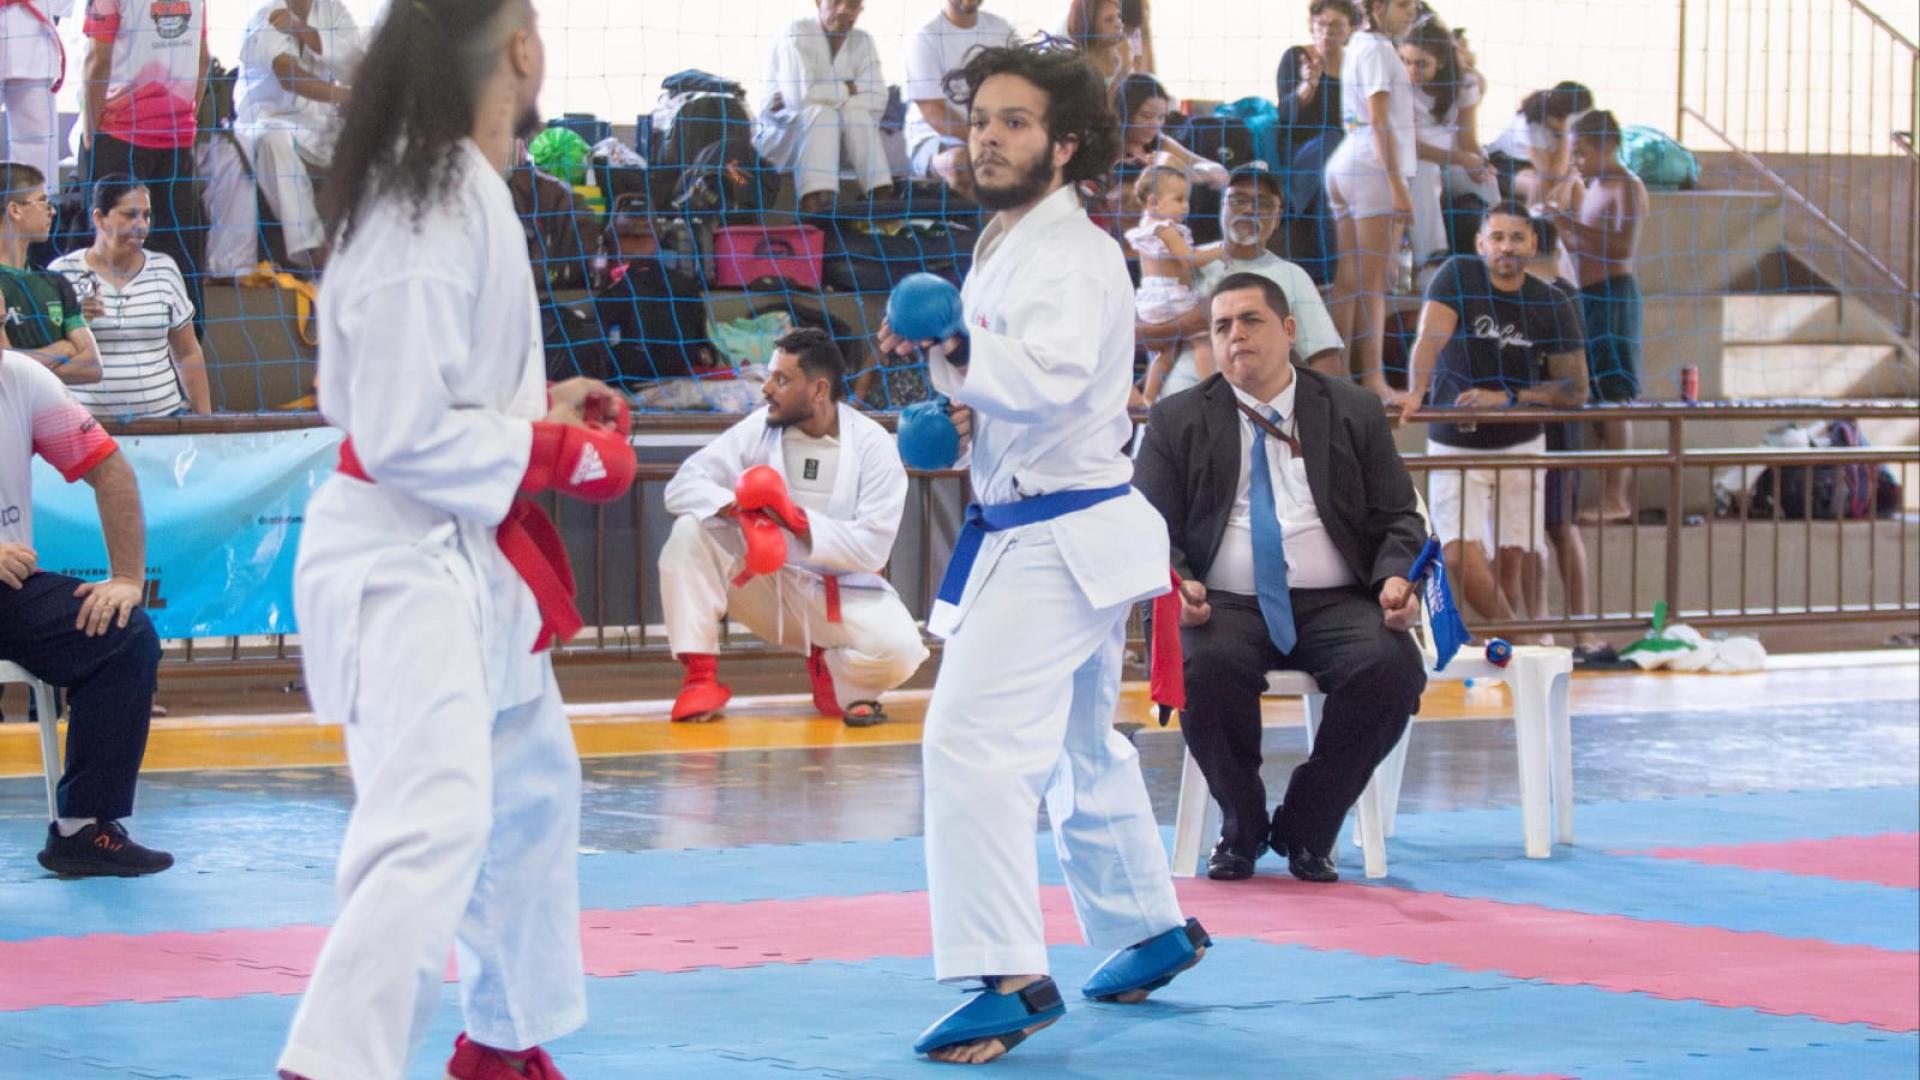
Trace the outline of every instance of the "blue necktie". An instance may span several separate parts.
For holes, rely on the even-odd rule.
[[[1258,603],[1272,641],[1282,654],[1289,654],[1296,644],[1297,635],[1287,580],[1287,565],[1266,447],[1267,434],[1261,425],[1255,424],[1250,471],[1250,508],[1255,580]],[[1280,419],[1270,408],[1262,407],[1261,414],[1278,424]]]

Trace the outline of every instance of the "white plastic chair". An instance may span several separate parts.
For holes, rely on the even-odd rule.
[[[1500,680],[1509,686],[1514,715],[1525,852],[1528,858],[1548,858],[1551,852],[1553,825],[1557,823],[1557,842],[1573,843],[1573,802],[1568,684],[1573,666],[1571,650],[1561,647],[1519,646],[1506,668],[1493,665],[1479,652],[1462,649],[1443,672],[1433,670],[1436,656],[1423,603],[1419,624],[1413,632],[1424,659],[1429,681]],[[1355,842],[1362,848],[1366,878],[1386,876],[1385,839],[1393,834],[1407,747],[1413,729],[1413,725],[1377,768],[1356,804]],[[1191,877],[1201,873],[1220,830],[1219,813],[1205,779],[1190,751],[1185,752],[1176,820],[1172,864],[1175,877]],[[1320,724],[1325,697],[1312,677],[1299,672],[1269,671],[1267,696],[1298,696],[1304,699],[1309,751]],[[1419,512],[1425,522],[1426,508],[1422,499]]]
[[[58,816],[57,790],[62,768],[59,734],[57,694],[51,685],[35,677],[18,665],[8,661],[0,661],[0,684],[18,683],[27,685],[35,700],[50,818]]]

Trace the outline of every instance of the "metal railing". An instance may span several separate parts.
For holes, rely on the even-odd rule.
[[[1739,159],[1759,173],[1792,204],[1838,240],[1840,256],[1837,285],[1869,295],[1910,340],[1920,331],[1920,160],[1914,141],[1920,130],[1920,48],[1858,0],[1680,0],[1675,136],[1681,138],[1689,119],[1725,143]]]
[[[1437,470],[1572,470],[1595,480],[1601,472],[1624,469],[1640,474],[1644,523],[1591,525],[1580,530],[1592,573],[1585,604],[1558,603],[1497,620],[1462,606],[1474,631],[1505,634],[1635,631],[1646,628],[1657,602],[1664,602],[1672,618],[1703,627],[1829,624],[1866,621],[1920,625],[1920,519],[1903,507],[1881,520],[1828,520],[1786,510],[1779,488],[1790,472],[1869,464],[1869,499],[1877,499],[1884,465],[1908,493],[1920,482],[1920,446],[1894,446],[1848,449],[1692,448],[1689,429],[1738,421],[1920,420],[1920,404],[1912,401],[1643,405],[1568,410],[1424,411],[1416,419],[1565,423],[1624,418],[1664,429],[1661,449],[1538,454],[1406,455],[1418,483]],[[666,659],[669,653],[660,622],[654,564],[671,522],[660,503],[661,490],[677,469],[673,463],[650,461],[642,464],[634,493],[617,503],[596,507],[556,499],[550,506],[574,554],[586,631],[556,654],[561,663]],[[911,609],[924,612],[969,491],[963,472],[914,473],[907,514],[889,572]],[[292,670],[298,655],[297,640],[284,636],[170,642],[168,665],[266,665]],[[1713,503],[1711,474],[1730,467],[1770,468],[1775,488],[1768,513],[1759,519]],[[299,428],[318,423],[312,417],[237,417],[142,421],[119,429],[132,435]],[[639,438],[643,454],[654,437],[717,433],[735,418],[708,414],[646,417]],[[780,650],[750,638],[729,638],[728,650],[750,655]]]

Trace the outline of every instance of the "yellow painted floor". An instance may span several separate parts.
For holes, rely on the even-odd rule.
[[[812,713],[805,695],[740,699],[719,722],[694,725],[667,723],[667,702],[638,702],[623,706],[590,705],[570,710],[579,751],[587,757],[918,743],[928,693],[920,691],[888,696],[889,724],[856,730]],[[1743,675],[1695,675],[1656,673],[1576,673],[1571,687],[1571,708],[1577,714],[1703,709],[1726,710],[1752,706],[1913,697],[1920,672],[1909,653],[1839,666],[1796,666]],[[236,718],[173,718],[154,721],[145,761],[145,771],[278,768],[345,764],[340,727],[315,723],[310,713]],[[1423,698],[1420,721],[1496,718],[1510,715],[1504,689],[1443,682],[1431,685]],[[40,775],[41,765],[36,726],[16,723],[0,725],[0,778]],[[1144,684],[1127,685],[1120,715],[1153,722]],[[1269,725],[1300,724],[1302,715],[1298,700],[1270,699],[1264,708]]]

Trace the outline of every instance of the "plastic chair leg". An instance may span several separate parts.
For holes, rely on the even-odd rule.
[[[1553,677],[1551,659],[1537,654],[1515,654],[1507,673],[1512,693],[1515,722],[1515,733],[1526,857],[1547,859],[1551,852],[1550,831],[1549,700]]]
[[[36,682],[32,686],[35,697],[50,819],[58,817],[58,783],[63,771],[60,741],[60,728],[58,712],[58,693],[52,686],[43,682]]]
[[[1556,673],[1551,679],[1548,700],[1548,726],[1551,745],[1551,779],[1553,795],[1556,842],[1563,844],[1574,844],[1574,809],[1569,694],[1570,673]]]
[[[1190,750],[1184,753],[1181,784],[1178,799],[1171,866],[1174,877],[1195,877],[1203,867],[1213,837],[1217,837],[1220,826],[1218,812],[1206,780]]]

